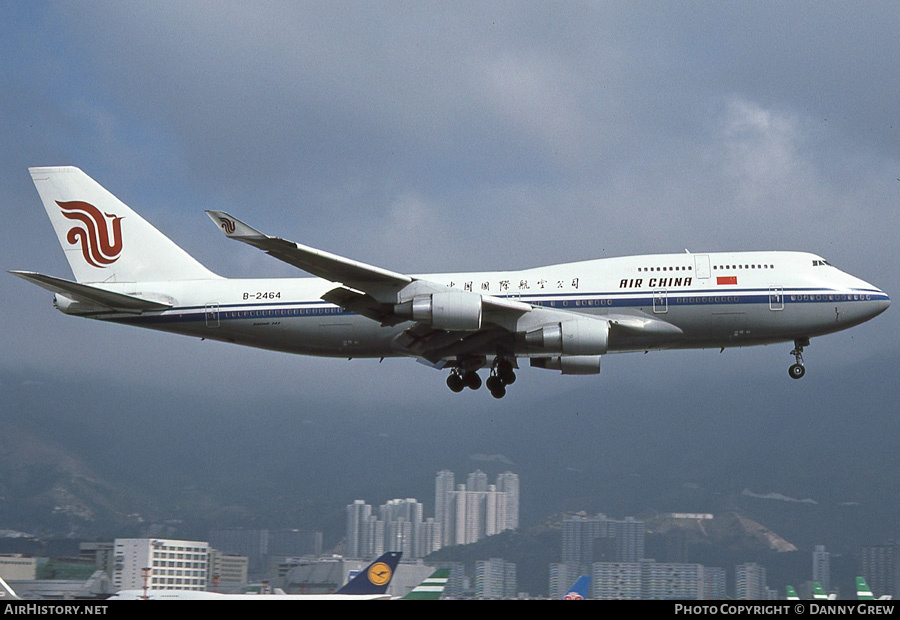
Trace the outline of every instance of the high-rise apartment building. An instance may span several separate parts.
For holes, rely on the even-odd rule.
[[[115,563],[113,582],[117,590],[141,589],[145,586],[152,590],[168,589],[181,590],[204,590],[207,584],[209,561],[209,546],[207,542],[141,538],[139,539],[116,539],[114,543]]]
[[[364,550],[364,543],[368,541],[371,545],[371,540],[364,540],[369,520],[372,515],[372,509],[371,505],[366,504],[364,500],[358,499],[346,507],[346,526],[345,553],[347,557],[354,558],[366,557]]]
[[[762,566],[752,562],[739,565],[736,568],[736,598],[742,600],[764,600],[767,598],[766,569]]]
[[[831,585],[830,576],[830,553],[825,550],[825,545],[815,545],[812,557],[812,581],[820,583],[823,589],[826,593],[830,592]]]
[[[582,574],[588,574],[592,563],[599,561],[622,563],[633,563],[644,559],[644,523],[631,517],[621,520],[608,519],[605,515],[599,514],[594,516],[573,515],[563,520],[562,527],[562,562],[572,564],[578,567]]]
[[[450,540],[452,536],[451,530],[454,522],[452,510],[450,503],[450,494],[456,490],[455,479],[454,473],[448,470],[443,470],[437,473],[435,484],[435,508],[434,519],[442,525],[441,542],[442,546],[450,544]]]
[[[518,475],[509,472],[499,475],[497,484],[489,485],[487,475],[479,470],[470,474],[467,478],[467,484],[460,484],[450,491],[448,485],[454,478],[453,474],[445,470],[438,473],[436,480],[436,519],[442,518],[444,545],[467,544],[475,542],[486,536],[497,534],[508,529],[514,529],[518,524]],[[504,492],[501,488],[510,489]]]
[[[480,598],[511,598],[515,596],[517,591],[516,565],[497,558],[492,558],[489,560],[476,562],[476,595]]]
[[[875,596],[890,595],[896,598],[900,597],[900,575],[897,570],[900,566],[900,543],[888,542],[887,544],[862,547],[861,554],[861,560],[860,573],[865,579]]]

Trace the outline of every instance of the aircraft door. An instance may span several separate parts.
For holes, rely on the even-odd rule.
[[[711,275],[710,262],[709,255],[694,255],[695,265],[695,274],[698,279],[708,279]]]
[[[774,286],[769,288],[769,309],[773,311],[780,311],[784,309],[784,301],[783,288],[781,287]]]
[[[667,292],[664,290],[653,292],[653,312],[656,314],[663,314],[668,312],[667,299]]]
[[[207,328],[218,328],[220,324],[219,321],[219,303],[211,303],[205,305],[205,320]]]

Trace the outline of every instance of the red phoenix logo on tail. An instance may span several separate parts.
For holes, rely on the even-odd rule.
[[[83,256],[86,262],[95,267],[102,268],[114,263],[119,257],[122,249],[121,222],[122,218],[111,214],[104,214],[94,206],[88,203],[80,201],[60,202],[56,201],[66,218],[80,223],[69,230],[66,238],[68,242],[74,245],[80,244]],[[112,226],[111,235],[106,218],[110,218]]]
[[[226,234],[232,234],[235,232],[236,226],[234,221],[230,219],[223,217],[219,217],[220,224],[223,230]]]

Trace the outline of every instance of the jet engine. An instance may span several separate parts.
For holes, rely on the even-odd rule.
[[[592,319],[575,319],[547,325],[525,333],[525,341],[528,346],[543,349],[550,353],[560,353],[567,356],[598,356],[608,352],[608,343],[609,325],[607,321]]]
[[[450,291],[416,296],[411,300],[394,305],[394,310],[397,315],[417,321],[431,324],[434,328],[452,331],[474,331],[480,329],[482,325],[482,299],[480,295],[474,293],[458,291]]]
[[[599,374],[600,370],[601,359],[601,355],[582,355],[580,356],[565,356],[541,358],[531,358],[530,363],[531,367],[542,368],[552,370],[560,370],[562,375],[582,375]]]

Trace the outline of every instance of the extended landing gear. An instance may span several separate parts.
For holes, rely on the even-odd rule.
[[[499,357],[494,363],[490,376],[485,383],[487,388],[496,399],[502,398],[506,393],[506,386],[515,382],[516,378],[512,361]],[[475,370],[461,370],[455,367],[447,379],[447,385],[452,391],[458,393],[467,387],[473,390],[479,389],[482,384],[482,380]]]
[[[451,373],[447,380],[448,387],[454,392],[458,393],[467,387],[473,390],[479,389],[482,385],[482,381],[479,375],[474,371],[469,371],[461,372],[455,368]]]
[[[498,358],[495,362],[492,370],[492,374],[486,382],[486,386],[494,398],[501,399],[506,393],[506,386],[515,382],[516,378],[512,362],[506,359]]]
[[[810,342],[808,338],[794,340],[794,344],[795,348],[790,353],[795,356],[796,363],[789,367],[789,375],[794,379],[801,379],[805,374],[805,369],[802,354],[805,346],[809,346]]]

